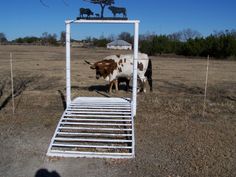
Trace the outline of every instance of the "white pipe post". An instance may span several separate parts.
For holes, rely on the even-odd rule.
[[[70,67],[71,63],[70,65],[71,60],[70,49],[70,25],[71,21],[66,21],[66,101],[67,107],[70,105],[71,101],[71,69]]]
[[[133,81],[132,98],[132,116],[135,117],[136,115],[137,99],[137,71],[138,49],[139,32],[139,21],[136,21],[134,24],[134,50],[133,67]]]

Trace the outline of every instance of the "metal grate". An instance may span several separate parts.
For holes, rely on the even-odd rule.
[[[129,99],[117,98],[88,97],[87,97],[79,97],[74,100],[67,108],[63,114],[58,124],[47,153],[48,156],[73,157],[87,157],[110,158],[130,158],[134,157],[134,130],[133,119],[131,113],[131,104]]]

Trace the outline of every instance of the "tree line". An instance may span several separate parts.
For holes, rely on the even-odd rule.
[[[197,56],[204,57],[209,56],[217,58],[236,58],[236,30],[228,30],[216,32],[208,36],[204,37],[197,31],[189,29],[184,30],[167,35],[161,35],[146,33],[139,36],[140,41],[139,43],[140,51],[152,55],[173,54],[177,55],[190,56]],[[61,45],[65,45],[65,37],[66,35],[64,31],[60,32],[59,40],[56,34],[51,34],[47,32],[43,33],[41,37],[28,37],[18,38],[12,41],[8,41],[4,33],[0,33],[0,43],[6,43],[29,44],[50,45],[57,46]],[[111,35],[107,37],[101,36],[97,38],[88,37],[81,41],[89,45],[86,46],[105,47],[110,42],[116,39],[121,39],[133,44],[133,35],[127,32],[123,32],[118,35]],[[71,39],[72,42],[78,40]]]
[[[22,37],[17,38],[11,41],[7,40],[6,35],[4,33],[0,33],[0,44],[27,44],[42,45],[46,45],[59,46],[61,42],[60,42],[63,37],[64,32],[61,33],[61,36],[59,41],[57,40],[57,36],[56,34],[52,34],[45,32],[44,32],[41,37],[30,36]]]
[[[228,30],[216,32],[208,36],[204,37],[197,31],[189,29],[184,30],[167,35],[159,35],[147,33],[148,34],[143,34],[139,36],[139,50],[150,55],[174,54],[175,55],[205,57],[210,56],[216,58],[224,58],[222,59],[229,58],[236,59],[236,30]],[[89,41],[93,46],[102,47],[106,47],[106,44],[116,39],[121,39],[133,44],[133,37],[130,33],[126,32],[122,32],[117,36],[112,35],[107,37],[101,36],[99,39],[95,38],[88,38],[84,41]]]
[[[198,56],[203,57],[210,56],[216,58],[227,58],[231,57],[235,59],[236,57],[236,30],[229,30],[217,32],[206,37],[202,37],[199,32],[188,30],[168,35],[150,35],[141,37],[140,42],[140,51],[147,53],[150,55],[173,54],[187,56]]]

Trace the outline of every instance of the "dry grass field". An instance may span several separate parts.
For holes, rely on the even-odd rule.
[[[206,108],[205,117],[202,116],[203,108],[203,101],[206,67],[206,59],[151,57],[153,64],[153,72],[154,92],[138,95],[138,105],[137,116],[135,120],[136,144],[136,159],[124,160],[100,159],[70,158],[46,158],[47,149],[61,115],[64,109],[63,100],[65,93],[65,49],[61,47],[11,46],[0,46],[0,152],[0,177],[33,177],[39,169],[46,169],[50,171],[55,171],[62,177],[93,176],[160,176],[172,177],[183,176],[221,176],[236,177],[236,61],[230,61],[210,60]],[[103,49],[90,49],[72,48],[72,91],[73,97],[82,96],[101,96],[106,93],[106,82],[102,79],[96,80],[94,71],[90,70],[89,66],[84,63],[84,59],[91,61],[96,61],[110,54],[118,54],[122,51],[111,51]],[[12,110],[9,53],[13,51],[13,62],[15,93],[15,113],[13,117]],[[112,93],[111,96],[130,96],[131,93],[120,89],[119,93]]]

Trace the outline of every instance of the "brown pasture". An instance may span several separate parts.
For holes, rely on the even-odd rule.
[[[38,170],[43,169],[56,172],[62,177],[89,176],[167,176],[175,177],[180,176],[236,176],[236,61],[210,60],[205,117],[202,116],[206,68],[206,59],[172,58],[158,56],[151,57],[153,64],[153,93],[138,94],[138,106],[137,115],[135,119],[136,155],[135,159],[125,160],[70,158],[46,158],[46,152],[53,134],[64,108],[65,84],[65,49],[61,47],[11,46],[0,46],[0,160],[0,177],[27,177],[34,176]],[[93,62],[111,54],[127,53],[127,51],[120,51],[92,48],[88,49],[78,48],[72,48],[72,98],[79,96],[100,96],[107,95],[106,88],[106,82],[101,79],[96,81],[94,71],[90,69],[88,65],[84,63],[84,59]],[[12,109],[9,52],[13,52],[13,65],[15,96],[15,114],[12,116]],[[132,92],[126,92],[123,85],[118,93],[112,93],[111,96],[130,96]]]

